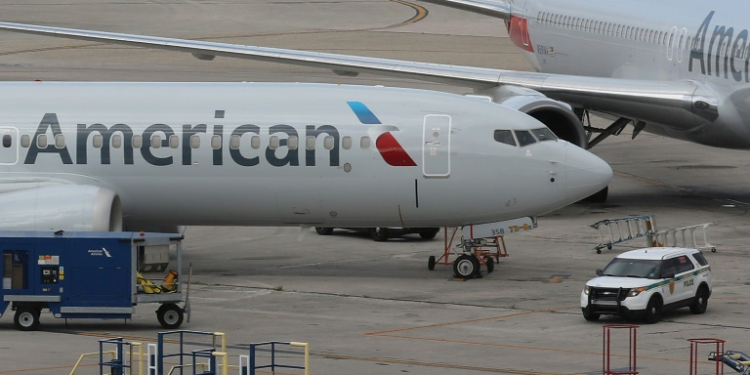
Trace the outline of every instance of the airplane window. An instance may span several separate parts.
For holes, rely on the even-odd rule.
[[[677,48],[681,49],[683,48],[684,36],[685,35],[680,35],[680,37],[678,45],[679,47]]]
[[[161,146],[161,136],[159,135],[152,135],[151,139],[150,140],[151,148],[160,148]]]
[[[143,140],[141,135],[134,135],[132,140],[132,144],[133,148],[142,148]]]
[[[313,150],[315,149],[316,141],[316,137],[314,136],[307,136],[306,139],[306,149],[309,150]]]
[[[287,141],[287,145],[290,150],[296,150],[298,147],[299,141],[297,136],[289,136],[288,140]]]
[[[537,129],[533,129],[532,132],[535,137],[540,141],[558,140],[557,139],[557,138],[551,130],[547,128],[541,128]]]
[[[3,147],[8,148],[10,148],[12,144],[12,139],[10,135],[5,135],[4,134],[2,144],[3,142]]]
[[[330,150],[334,148],[334,138],[331,136],[326,136],[324,139],[324,147],[326,150]]]
[[[29,147],[31,142],[30,140],[30,136],[28,135],[22,135],[21,138],[21,146],[25,148],[27,148]]]
[[[259,136],[253,136],[251,139],[251,146],[253,149],[257,149],[261,147],[260,146],[261,140]]]
[[[170,148],[178,148],[179,146],[179,137],[176,135],[171,135],[169,138],[169,144]]]
[[[55,136],[55,147],[59,149],[61,149],[65,147],[65,139],[64,135],[60,134],[59,134]]]
[[[37,137],[37,147],[41,149],[42,148],[46,148],[48,144],[47,140],[47,136],[43,134],[42,134]]]
[[[531,144],[536,143],[536,139],[533,137],[529,131],[514,131],[517,139],[518,139],[519,145],[522,147]]]
[[[671,34],[670,34],[668,46],[670,47],[668,48],[672,48],[673,47],[674,37],[674,33],[673,33]]]
[[[494,133],[494,140],[498,142],[506,144],[512,146],[516,146],[516,142],[510,130],[495,130]]]
[[[221,148],[222,146],[222,137],[218,135],[215,135],[211,137],[211,148],[215,150],[217,150]]]
[[[112,136],[112,146],[115,148],[120,148],[122,145],[122,136],[118,134]]]
[[[103,144],[103,137],[99,134],[93,136],[92,141],[93,147],[97,148],[101,148]]]
[[[365,136],[366,137],[362,137],[360,141],[360,147],[363,149],[369,149],[370,147],[370,138]]]
[[[200,146],[200,136],[196,134],[193,134],[190,138],[190,144],[191,148],[196,149],[198,149]]]
[[[347,150],[351,148],[352,146],[352,141],[351,137],[347,136],[346,136],[342,138],[342,147]]]
[[[230,137],[230,141],[229,143],[230,149],[236,150],[240,148],[240,136],[238,135],[233,135]]]
[[[280,143],[279,140],[278,136],[271,136],[269,140],[269,149],[274,150],[278,148]]]

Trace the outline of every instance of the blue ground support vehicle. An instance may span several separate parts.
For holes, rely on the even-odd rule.
[[[173,329],[181,326],[185,312],[189,313],[189,302],[186,295],[184,309],[178,305],[183,299],[183,283],[179,280],[182,270],[181,234],[122,232],[50,232],[0,232],[0,252],[2,256],[0,300],[0,317],[10,307],[15,311],[14,324],[19,330],[34,330],[39,328],[41,310],[49,309],[55,318],[70,319],[79,318],[130,319],[137,304],[144,303],[158,303],[157,319],[164,328]]]

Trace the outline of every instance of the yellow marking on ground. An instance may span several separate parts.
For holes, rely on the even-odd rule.
[[[385,27],[384,29],[390,28],[394,28],[411,24],[418,22],[425,18],[428,14],[427,9],[419,5],[415,4],[402,0],[388,0],[390,1],[398,3],[409,7],[415,10],[416,14],[411,18],[403,22]]]
[[[547,280],[547,283],[559,283],[566,279],[565,278],[561,276],[554,276]]]
[[[691,191],[687,189],[682,188],[670,185],[656,181],[642,177],[637,176],[621,172],[614,172],[614,174],[620,177],[627,178],[660,187],[662,187],[678,192],[687,193],[691,193]]]
[[[577,308],[581,306],[575,305],[577,306],[572,306],[539,310],[526,311],[515,313],[497,316],[460,321],[441,323],[403,328],[390,330],[371,332],[363,333],[363,335],[374,335],[372,336],[382,335],[395,332],[401,332],[420,329],[456,325],[493,320],[497,320],[540,313],[552,312]]]
[[[548,348],[523,345],[479,342],[457,340],[433,338],[426,338],[400,335],[380,334],[374,336],[381,337],[404,339],[423,341],[457,344],[479,346],[495,347],[502,348],[521,349],[532,352],[537,351],[555,352],[562,353],[585,355],[592,355],[601,357],[602,353],[600,352],[595,352],[558,348]],[[646,359],[681,363],[685,362],[684,358],[680,359],[646,356],[639,355],[637,359]],[[626,358],[630,357],[626,354],[611,354],[612,357]]]
[[[320,354],[316,356],[323,358],[336,359],[353,360],[388,363],[410,365],[430,367],[453,369],[469,370],[496,373],[505,374],[530,375],[563,375],[561,374],[536,372],[510,369],[483,367],[463,365],[457,365],[441,363],[415,361],[411,360],[403,360],[388,358],[366,357],[326,354]]]

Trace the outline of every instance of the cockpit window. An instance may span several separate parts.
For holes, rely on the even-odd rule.
[[[533,129],[532,132],[537,139],[541,142],[542,141],[557,140],[557,138],[552,131],[547,128],[541,128],[537,129]]]
[[[506,144],[512,146],[516,146],[516,142],[511,131],[509,130],[495,130],[494,133],[494,140],[498,142]]]
[[[517,130],[515,131],[514,131],[517,138],[520,146],[522,147],[531,144],[538,142],[536,140],[529,131],[523,131]]]

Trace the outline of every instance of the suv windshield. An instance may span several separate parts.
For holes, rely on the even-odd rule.
[[[661,260],[650,260],[630,259],[614,258],[603,271],[602,276],[609,276],[632,277],[656,279],[659,278],[659,272],[661,265]]]

